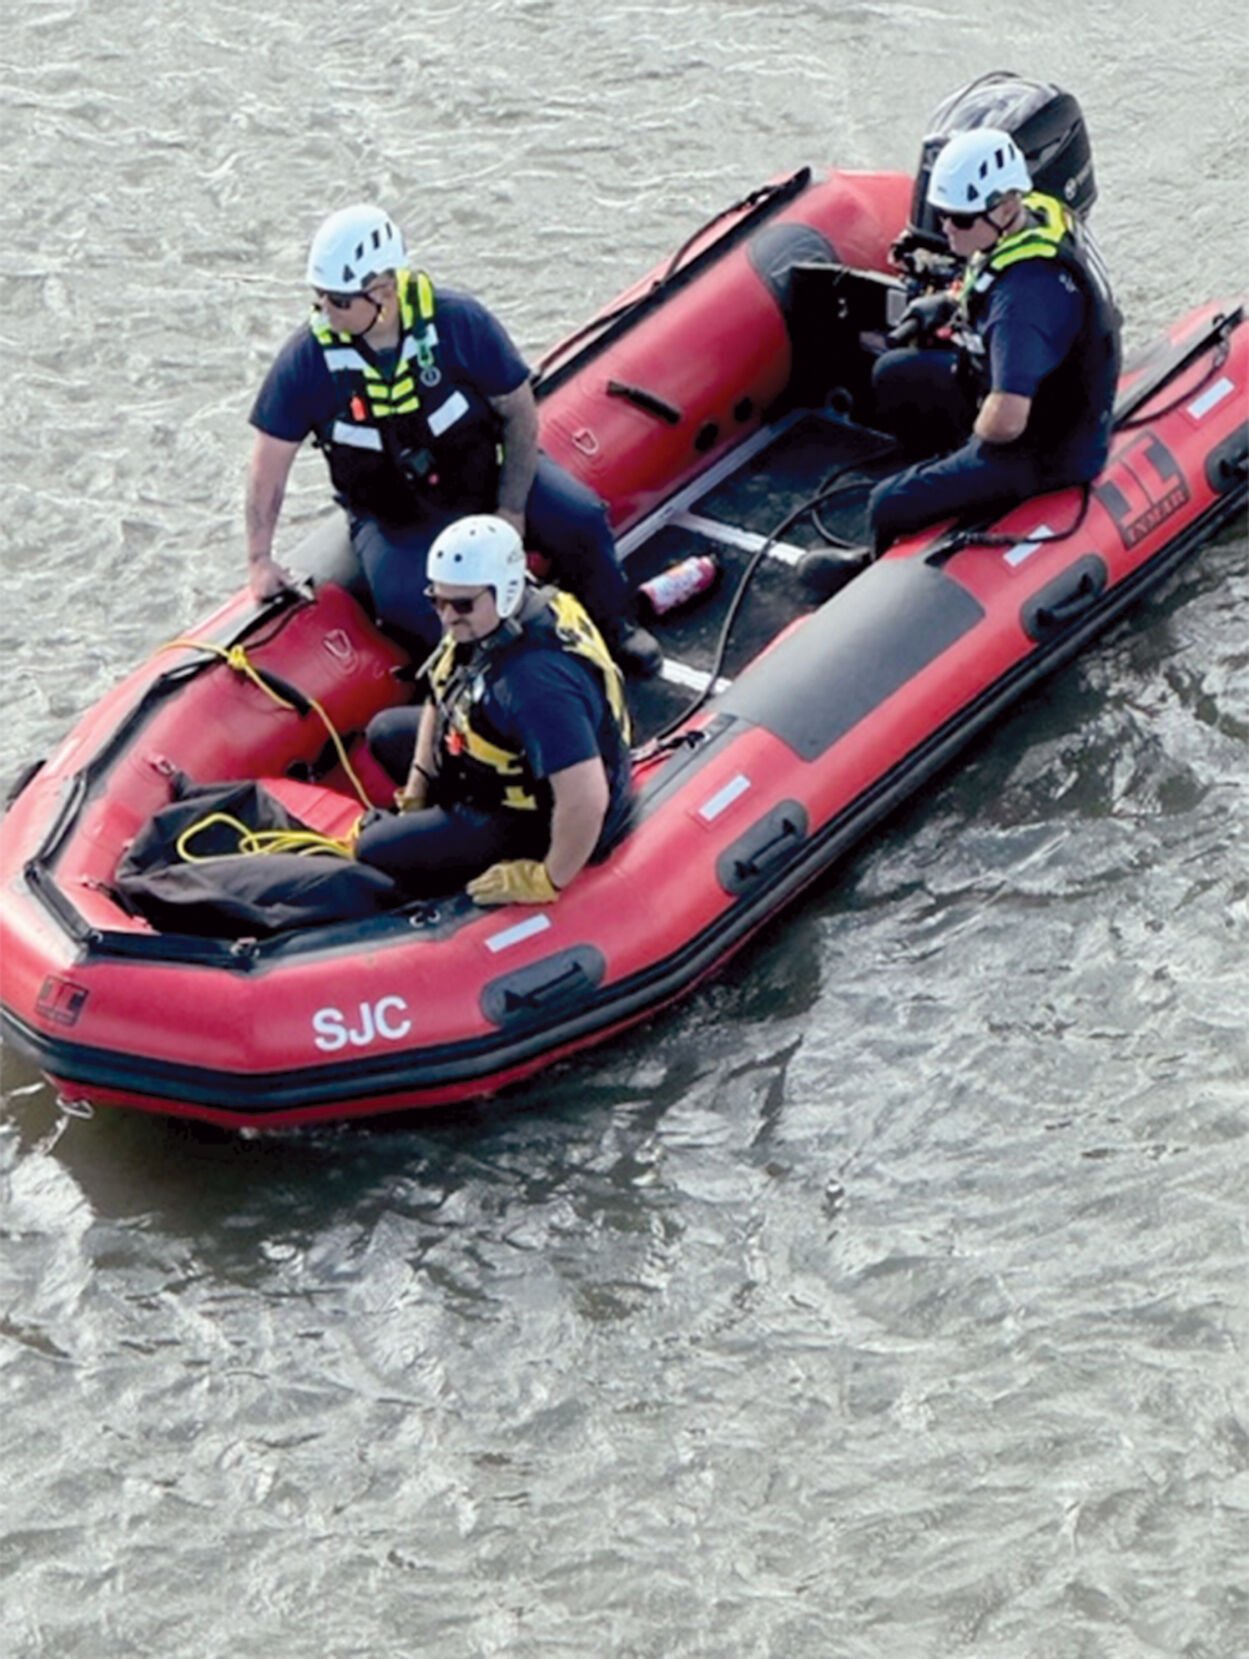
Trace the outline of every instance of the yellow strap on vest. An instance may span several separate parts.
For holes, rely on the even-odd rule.
[[[524,776],[524,759],[519,753],[507,750],[493,743],[478,731],[457,705],[448,712],[448,728],[456,733],[471,759],[494,770],[505,783],[504,804],[512,810],[526,811],[537,810],[538,802],[535,796],[518,783],[507,783],[506,779]]]
[[[406,302],[410,313],[410,300],[411,286],[415,284],[417,296],[417,314],[422,322],[429,322],[435,314],[435,302],[433,284],[425,271],[419,270],[415,272],[403,271],[399,272],[399,286],[401,306]],[[411,319],[405,316],[405,323]]]
[[[601,675],[611,711],[620,729],[625,746],[630,745],[631,727],[621,670],[610,654],[600,633],[579,601],[569,593],[555,588],[550,604],[555,619],[558,636],[566,649],[592,663]]]
[[[294,705],[271,686],[251,662],[244,647],[239,645],[225,647],[212,642],[189,638],[177,638],[158,648],[158,652],[175,649],[189,649],[203,651],[218,656],[232,669],[250,680],[281,708],[294,709]],[[316,699],[307,696],[306,701],[320,719],[332,743],[339,760],[359,799],[366,809],[371,808],[372,802],[351,765],[343,742],[325,710]]]
[[[519,775],[523,772],[523,759],[517,752],[507,750],[493,743],[477,731],[457,707],[449,714],[449,727],[461,737],[469,753],[476,759],[488,765],[504,776]]]
[[[1028,226],[999,242],[989,255],[985,268],[996,273],[1028,258],[1056,258],[1065,235],[1069,233],[1070,223],[1067,211],[1057,199],[1035,191],[1024,198],[1024,207],[1041,216],[1041,223]]]

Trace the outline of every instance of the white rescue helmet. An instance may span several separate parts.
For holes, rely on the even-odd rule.
[[[430,548],[427,560],[427,579],[432,584],[490,587],[493,591],[500,619],[505,620],[513,615],[519,607],[525,590],[527,565],[521,538],[512,526],[498,516],[482,514],[466,516],[452,523],[439,533]]]
[[[1010,135],[998,128],[978,127],[952,135],[937,156],[929,179],[927,201],[937,212],[982,213],[991,211],[1008,192],[1027,193],[1031,188],[1031,180],[1025,159]]]
[[[405,266],[407,258],[403,236],[385,210],[374,204],[358,203],[331,214],[320,226],[310,246],[307,269],[307,281],[313,288],[338,293],[360,293],[378,275]]]

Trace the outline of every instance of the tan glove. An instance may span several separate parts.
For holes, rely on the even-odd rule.
[[[467,892],[476,904],[486,906],[513,903],[545,904],[554,902],[559,896],[559,889],[554,886],[543,863],[536,860],[517,860],[495,864],[467,884]]]

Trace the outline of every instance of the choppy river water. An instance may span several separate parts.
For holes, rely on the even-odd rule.
[[[246,1140],[120,1115],[70,1122],[24,1063],[5,1054],[0,1279],[0,1648],[17,1659],[396,1655],[768,1659],[1232,1659],[1249,1629],[1246,1175],[1249,1171],[1248,542],[1231,532],[1024,707],[702,993],[637,1033],[491,1105],[401,1124]],[[433,274],[480,292],[533,356],[744,190],[800,162],[911,168],[928,113],[950,89],[993,66],[1054,77],[1083,101],[1103,192],[1094,217],[1136,342],[1245,279],[1246,25],[1239,4],[792,0],[473,0],[246,6],[235,0],[33,0],[7,9],[0,61],[5,469],[5,771],[41,752],[129,665],[238,585],[247,405],[264,363],[301,311],[304,245],[324,210],[363,193],[391,202]],[[298,466],[290,539],[325,506],[319,460]]]

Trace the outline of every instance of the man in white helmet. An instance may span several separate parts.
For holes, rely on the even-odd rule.
[[[927,193],[952,253],[966,263],[958,294],[926,296],[911,307],[911,320],[929,334],[949,325],[945,341],[882,355],[873,372],[874,424],[895,434],[912,457],[926,457],[875,488],[868,506],[874,546],[860,554],[819,551],[803,557],[798,571],[809,589],[827,596],[896,540],[948,517],[993,517],[1030,496],[1094,479],[1107,461],[1119,367],[1119,318],[1099,257],[1079,222],[1058,199],[1032,191],[1027,164],[1009,133],[979,126],[952,136],[935,159]]]
[[[289,584],[289,574],[274,557],[273,545],[291,466],[302,442],[310,437],[323,451],[380,619],[424,655],[438,638],[437,619],[424,595],[424,558],[437,532],[464,513],[494,511],[515,528],[527,545],[549,557],[556,580],[581,596],[623,666],[640,676],[657,672],[663,660],[655,640],[635,624],[604,503],[539,450],[537,411],[528,368],[501,324],[478,300],[459,291],[435,287],[425,273],[409,269],[403,236],[384,208],[362,202],[327,217],[312,241],[306,274],[315,299],[310,321],[287,340],[261,386],[249,417],[256,430],[246,492],[246,527],[250,585],[257,598],[270,598]]]
[[[495,515],[468,515],[437,536],[428,556],[429,598],[442,623],[443,638],[428,667],[431,695],[424,705],[387,711],[370,723],[368,742],[397,784],[397,813],[367,821],[357,843],[357,858],[389,874],[415,897],[442,896],[465,886],[478,904],[553,903],[589,860],[603,858],[629,827],[632,806],[629,722],[619,670],[586,612],[573,595],[533,583],[527,575],[524,551],[514,527]]]

